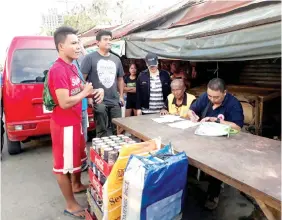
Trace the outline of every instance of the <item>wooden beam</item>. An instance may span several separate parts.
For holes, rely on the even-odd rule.
[[[256,201],[259,206],[265,215],[268,220],[279,220],[282,218],[280,218],[278,213],[277,215],[277,211],[275,214],[274,210],[269,209],[269,208],[265,203],[258,199],[256,199]]]

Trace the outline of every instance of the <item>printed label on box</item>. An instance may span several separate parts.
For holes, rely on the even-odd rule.
[[[103,160],[92,147],[90,150],[90,156],[91,160],[96,166],[104,175],[104,176],[108,177],[110,173],[113,166],[114,165],[110,165]]]
[[[98,194],[100,197],[100,198],[104,198],[101,196],[103,195],[102,186],[97,178],[94,174],[90,168],[89,170],[89,178],[91,182],[91,183],[96,190],[97,190]]]

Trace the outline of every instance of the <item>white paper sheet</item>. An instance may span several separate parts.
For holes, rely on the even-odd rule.
[[[164,115],[166,116],[161,116],[158,118],[152,118],[152,120],[158,123],[166,123],[170,122],[170,123],[172,122],[186,120],[182,118],[179,117],[181,116],[169,115]]]
[[[196,135],[209,136],[220,136],[229,135],[230,127],[229,125],[225,125],[213,122],[204,122],[196,129],[195,133]]]
[[[183,121],[177,122],[169,124],[167,124],[171,127],[183,129],[185,129],[199,125],[201,123],[196,123],[189,120],[185,120]]]

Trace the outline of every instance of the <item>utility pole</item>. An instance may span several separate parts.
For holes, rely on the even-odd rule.
[[[65,0],[66,8],[66,12],[69,13],[68,2],[68,0]]]

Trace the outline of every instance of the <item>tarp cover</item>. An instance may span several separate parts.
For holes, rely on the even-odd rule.
[[[123,40],[117,40],[119,41],[114,41],[112,42],[111,51],[117,55],[121,57],[121,56],[125,55],[125,41]],[[89,53],[94,52],[98,50],[98,47],[99,46],[95,45],[94,46],[86,48],[87,53]]]
[[[227,14],[223,16],[214,17],[195,23],[184,26],[169,29],[148,31],[132,34],[126,37],[126,56],[129,58],[144,58],[148,51],[156,53],[162,58],[168,58],[198,61],[223,61],[248,60],[272,58],[281,57],[281,3],[274,3],[234,13]]]

